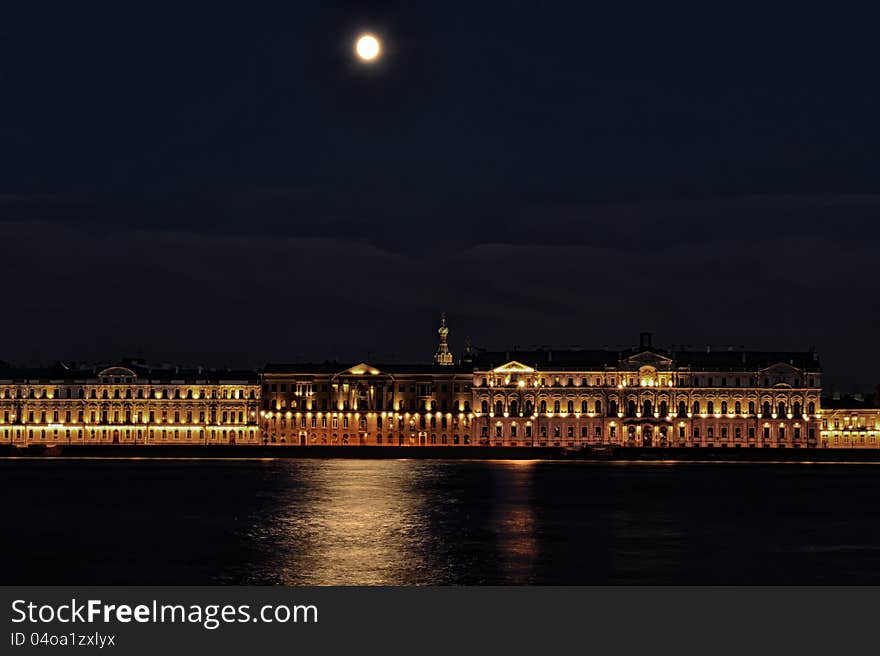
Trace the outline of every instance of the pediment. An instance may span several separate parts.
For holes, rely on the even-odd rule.
[[[776,375],[782,375],[800,373],[801,370],[785,362],[780,362],[759,370],[761,374]]]
[[[371,365],[362,362],[342,372],[343,374],[362,375],[378,375],[382,373],[380,370]]]
[[[98,375],[102,377],[110,376],[111,377],[136,377],[137,374],[132,370],[125,367],[117,366],[112,366],[100,371]]]
[[[492,370],[495,373],[501,373],[505,374],[512,373],[534,373],[535,369],[514,360],[498,367]]]
[[[672,359],[652,351],[643,351],[628,357],[623,360],[625,363],[636,366],[648,365],[659,366],[668,366],[672,364]]]

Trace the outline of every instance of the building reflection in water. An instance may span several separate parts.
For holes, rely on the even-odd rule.
[[[502,582],[514,584],[525,584],[534,581],[538,552],[536,533],[534,477],[538,461],[504,461],[499,467],[489,469],[494,482],[491,512],[491,525],[495,534],[499,568],[498,577]]]

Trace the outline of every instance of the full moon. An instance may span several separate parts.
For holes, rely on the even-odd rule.
[[[356,52],[359,58],[365,61],[373,61],[379,57],[381,48],[379,40],[374,35],[366,34],[359,37],[356,43]]]

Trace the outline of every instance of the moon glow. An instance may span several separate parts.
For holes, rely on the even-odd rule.
[[[379,57],[381,50],[381,46],[379,40],[374,36],[369,34],[365,34],[360,36],[357,40],[355,49],[358,57],[362,60],[368,62],[374,61]]]

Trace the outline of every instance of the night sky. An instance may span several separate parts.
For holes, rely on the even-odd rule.
[[[880,50],[876,16],[828,3],[481,2],[82,2],[29,0],[4,3],[0,11],[0,260],[6,298],[0,324],[0,359],[22,363],[138,357],[222,366],[259,366],[268,360],[429,360],[440,312],[449,313],[454,351],[469,334],[475,345],[496,348],[536,345],[629,346],[647,329],[660,344],[802,350],[817,347],[830,381],[845,389],[871,389],[879,378],[877,269],[880,205]],[[385,56],[373,66],[355,62],[352,41],[364,29],[382,37]]]

